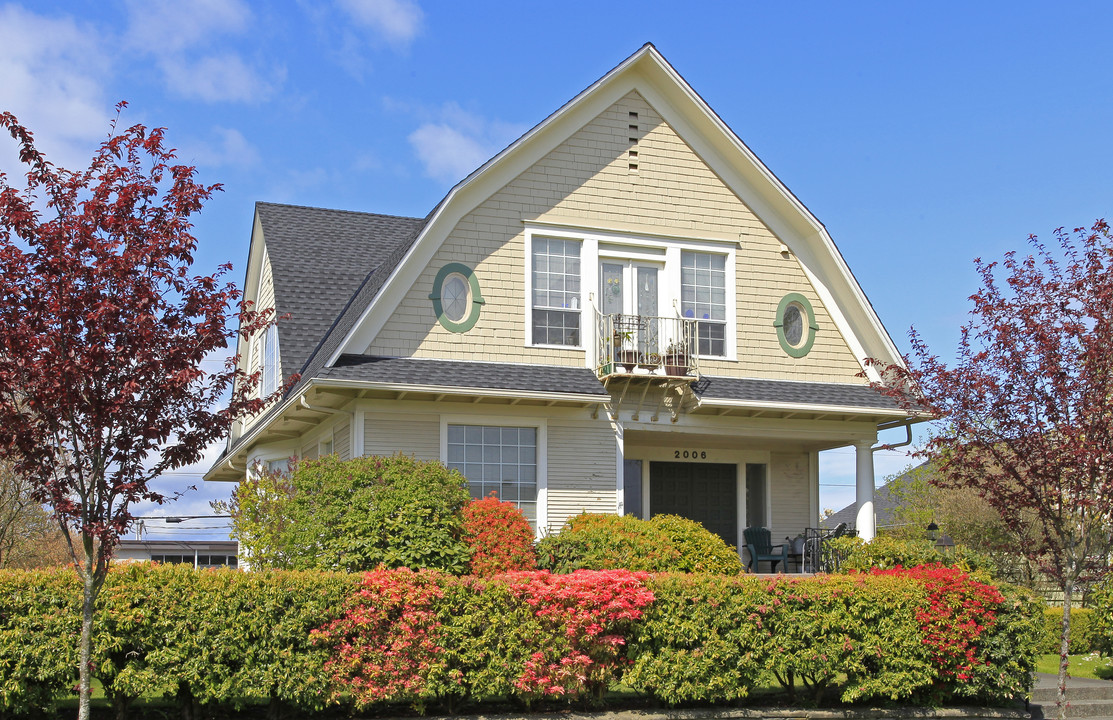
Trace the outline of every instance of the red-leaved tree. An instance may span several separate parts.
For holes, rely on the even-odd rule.
[[[231,359],[220,372],[202,372],[201,363],[209,353],[228,347],[230,320],[238,314],[245,334],[259,330],[270,317],[239,307],[239,290],[221,279],[228,265],[211,275],[193,275],[190,270],[196,245],[190,219],[220,186],[197,184],[193,167],[174,164],[174,152],[164,145],[163,130],[136,125],[119,133],[115,123],[86,170],[72,171],[53,166],[36,148],[31,133],[9,113],[2,113],[0,124],[14,139],[27,174],[21,187],[13,187],[0,172],[0,455],[33,484],[35,500],[51,505],[84,588],[79,656],[79,718],[89,717],[91,633],[95,602],[105,579],[114,546],[132,521],[131,507],[138,501],[163,502],[168,499],[150,487],[150,481],[166,471],[198,461],[207,445],[223,436],[236,417],[260,410],[264,402],[248,397],[257,378],[242,376]],[[235,384],[230,403],[218,403]]]
[[[1014,549],[1028,558],[1064,592],[1058,701],[1060,718],[1065,718],[1071,596],[1110,575],[1113,523],[1113,236],[1106,222],[1100,219],[1090,229],[1056,230],[1056,243],[1049,247],[1031,235],[1032,255],[1007,254],[1002,263],[976,261],[983,285],[971,298],[974,306],[962,330],[956,360],[950,366],[931,353],[916,332],[911,333],[915,360],[906,368],[885,367],[883,390],[900,398],[905,405],[942,418],[922,452],[938,465],[940,485],[976,489],[1012,528],[1026,527]]]

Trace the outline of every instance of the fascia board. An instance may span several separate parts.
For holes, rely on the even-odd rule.
[[[654,54],[655,65],[644,64],[646,74],[661,76],[640,90],[673,128],[720,177],[790,249],[800,262],[867,375],[876,375],[876,369],[863,365],[864,357],[872,357],[903,366],[901,355],[826,229],[804,204],[778,179],[691,87],[659,54]],[[694,106],[699,112],[684,111]]]
[[[604,404],[611,401],[610,395],[601,395],[577,393],[560,393],[497,389],[477,387],[447,386],[440,386],[428,384],[392,383],[383,383],[367,381],[324,380],[316,380],[313,385],[321,387],[346,388],[356,390],[381,390],[395,392],[417,392],[442,395],[465,396],[475,396],[569,402],[576,402],[590,404]]]
[[[917,413],[891,408],[872,408],[857,406],[848,406],[802,403],[783,403],[760,401],[704,398],[700,401],[701,407],[738,408],[743,409],[786,411],[784,412],[809,412],[831,414],[882,416],[904,419],[917,417]]]
[[[646,45],[491,159],[450,190],[409,250],[387,280],[375,299],[364,311],[327,362],[330,367],[344,353],[361,353],[375,338],[450,232],[464,215],[538,161],[561,142],[632,89],[633,82],[615,83],[630,67],[653,51],[652,46]]]

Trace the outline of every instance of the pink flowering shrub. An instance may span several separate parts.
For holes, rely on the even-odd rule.
[[[428,688],[431,678],[444,673],[442,638],[437,604],[444,596],[443,585],[453,578],[441,572],[426,570],[415,572],[405,568],[390,570],[380,568],[366,573],[358,591],[348,602],[344,615],[313,633],[318,642],[332,647],[335,653],[325,664],[324,671],[331,676],[337,697],[342,692],[348,694],[357,706],[362,707],[381,701],[422,699],[430,695]]]
[[[574,697],[587,694],[600,698],[612,680],[619,678],[625,663],[627,635],[655,596],[643,583],[649,575],[621,570],[599,571],[582,570],[566,575],[554,575],[546,571],[506,574],[495,580],[507,583],[513,596],[527,605],[543,627],[536,646],[514,684],[520,696],[527,700],[548,697]]]

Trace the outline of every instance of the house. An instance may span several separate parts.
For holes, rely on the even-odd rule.
[[[182,540],[160,540],[122,539],[115,548],[114,559],[119,562],[156,562],[168,564],[189,564],[196,568],[238,567],[238,543],[234,541]]]
[[[283,316],[276,326],[238,348],[242,369],[261,372],[264,394],[295,372],[301,377],[279,402],[259,416],[236,424],[225,451],[205,479],[239,481],[257,462],[282,467],[291,456],[403,454],[442,461],[466,475],[473,497],[497,494],[520,507],[540,534],[556,530],[578,513],[680,514],[697,520],[739,547],[745,526],[768,526],[778,538],[818,525],[818,452],[848,445],[856,448],[860,535],[872,536],[873,447],[879,431],[915,419],[868,385],[877,375],[864,358],[900,363],[900,355],[825,229],[651,45],[646,45],[455,186],[424,219],[260,203],[255,208],[244,297]]]

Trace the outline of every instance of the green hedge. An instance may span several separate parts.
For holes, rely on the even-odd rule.
[[[729,702],[746,696],[754,686],[802,680],[811,700],[942,702],[997,702],[1024,696],[1045,622],[1038,601],[1025,590],[987,585],[983,577],[938,567],[869,574],[765,578],[741,575],[667,574],[652,576],[622,570],[555,575],[544,572],[511,573],[484,579],[428,571],[382,570],[364,574],[277,571],[251,573],[172,566],[128,565],[113,570],[102,594],[95,632],[94,673],[121,714],[136,696],[176,697],[185,710],[203,706],[211,713],[251,702],[269,702],[276,713],[287,706],[310,712],[335,701],[362,706],[391,701],[455,711],[470,702],[512,697],[527,705],[541,699],[599,699],[615,679],[668,704]],[[72,571],[0,572],[0,715],[45,712],[74,685],[80,589]],[[980,614],[972,624],[963,615],[973,606]]]
[[[723,574],[734,574],[744,572],[738,552],[721,538],[694,521],[674,515],[661,515],[645,521],[636,517],[585,513],[569,519],[560,533],[542,539],[537,546],[538,566],[562,574],[581,569],[601,570],[618,569],[652,572],[707,572]]]

